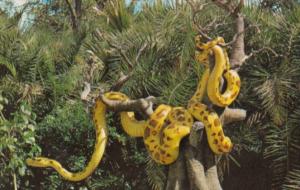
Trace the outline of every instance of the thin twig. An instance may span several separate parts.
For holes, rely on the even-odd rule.
[[[200,35],[208,40],[209,40],[213,39],[207,35],[209,34],[206,34],[204,29],[201,25],[197,24],[196,17],[197,14],[201,12],[201,11],[207,3],[203,4],[198,8],[197,7],[193,1],[191,0],[186,0],[188,4],[189,4],[192,11],[192,17],[193,23]]]
[[[243,62],[244,62],[254,56],[264,51],[268,51],[272,53],[275,57],[284,57],[284,55],[278,54],[276,51],[269,47],[265,47],[261,48],[257,50],[252,50],[252,52],[248,55],[245,56],[243,60]]]
[[[122,71],[120,74],[120,78],[111,86],[110,91],[119,91],[124,84],[129,80],[132,75],[132,72],[128,73],[130,74],[124,75],[124,74]]]
[[[138,60],[140,57],[142,53],[146,48],[147,47],[147,43],[144,43],[141,48],[140,48],[136,57],[135,60],[136,63],[134,64],[138,64]]]
[[[236,15],[240,14],[241,10],[244,6],[244,0],[240,0],[238,4],[235,6],[233,1],[231,0],[212,0],[216,5],[222,8],[228,12],[233,16],[238,16]]]
[[[237,33],[233,36],[233,37],[231,41],[224,44],[220,44],[220,46],[225,47],[227,47],[233,45],[236,41],[240,35],[244,34],[245,32],[251,28],[253,28],[253,27],[257,29],[257,30],[259,34],[260,30],[258,26],[253,24],[248,26],[242,31]]]

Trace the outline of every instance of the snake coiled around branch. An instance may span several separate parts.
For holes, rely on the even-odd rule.
[[[224,135],[223,129],[218,115],[209,107],[203,103],[203,97],[207,94],[212,103],[221,107],[225,107],[231,104],[236,98],[240,89],[240,79],[237,73],[230,69],[230,63],[225,49],[219,45],[225,44],[223,38],[219,37],[206,43],[201,42],[199,35],[196,39],[196,46],[198,50],[196,53],[196,61],[205,65],[206,69],[199,83],[196,91],[188,103],[187,110],[183,107],[173,107],[162,104],[157,107],[149,119],[140,121],[135,118],[134,112],[121,112],[121,123],[124,130],[129,136],[136,137],[143,137],[146,148],[151,156],[157,163],[164,164],[171,164],[176,160],[179,154],[179,148],[181,140],[189,134],[195,118],[204,124],[209,145],[212,151],[216,154],[221,154],[230,152],[233,145],[230,139]],[[58,161],[43,157],[38,157],[26,160],[28,165],[36,167],[52,167],[64,178],[71,181],[79,181],[84,179],[90,175],[95,170],[102,158],[105,148],[108,134],[107,133],[105,114],[107,109],[106,104],[99,98],[97,98],[93,112],[93,120],[95,125],[96,137],[95,149],[88,164],[82,171],[75,173],[67,171]],[[105,98],[115,101],[128,101],[129,99],[125,94],[118,92],[109,92],[104,94]],[[221,90],[221,80],[225,78],[227,86],[223,92]],[[211,70],[210,57],[213,57],[214,63]]]

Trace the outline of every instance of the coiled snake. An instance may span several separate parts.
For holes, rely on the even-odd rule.
[[[216,112],[210,109],[205,104],[201,103],[203,98],[206,93],[212,103],[218,106],[223,107],[230,105],[236,98],[240,89],[240,79],[237,73],[231,69],[226,50],[219,46],[225,41],[220,37],[206,43],[201,42],[200,35],[196,39],[196,45],[197,49],[195,58],[197,62],[204,64],[206,68],[195,93],[190,100],[186,109],[182,107],[173,107],[163,104],[158,106],[148,120],[137,121],[133,112],[121,112],[121,123],[124,130],[128,135],[135,137],[143,137],[146,148],[153,159],[160,164],[169,164],[173,162],[177,159],[179,152],[179,147],[181,139],[190,133],[191,128],[195,118],[204,124],[209,145],[212,151],[216,154],[229,153],[233,145],[230,139],[224,135],[220,120]],[[71,181],[79,181],[84,179],[90,175],[96,168],[101,160],[105,149],[107,138],[107,132],[105,116],[106,110],[106,106],[99,97],[97,98],[93,112],[93,120],[95,124],[96,138],[95,149],[88,164],[83,171],[75,173],[70,172],[63,168],[59,162],[45,157],[38,157],[26,160],[28,165],[36,167],[52,167],[64,178]],[[104,97],[110,100],[123,101],[130,100],[127,96],[119,92],[109,92],[104,94]],[[227,83],[225,91],[221,94],[220,83],[223,76]],[[214,66],[211,72],[209,58],[211,54],[214,58]]]

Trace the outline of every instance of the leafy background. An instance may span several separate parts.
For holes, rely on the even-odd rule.
[[[103,160],[92,176],[82,182],[72,183],[65,181],[51,169],[39,169],[27,167],[24,160],[35,155],[41,155],[57,159],[67,168],[73,171],[80,171],[88,162],[94,146],[94,131],[91,119],[92,98],[96,96],[100,89],[108,90],[123,74],[133,74],[120,90],[134,99],[151,95],[159,97],[159,103],[167,103],[171,105],[185,105],[193,93],[203,70],[193,61],[195,31],[192,23],[190,7],[185,4],[165,6],[160,0],[150,6],[145,4],[141,12],[134,12],[134,2],[126,6],[124,1],[111,0],[103,1],[83,1],[79,28],[75,32],[71,25],[68,8],[66,2],[53,0],[46,4],[36,4],[30,8],[38,16],[34,18],[33,25],[25,31],[21,31],[18,26],[20,14],[9,17],[3,9],[0,14],[0,159],[0,189],[12,189],[15,185],[22,189],[163,189],[165,185],[167,168],[155,164],[148,156],[141,140],[127,137],[121,129],[118,114],[110,112],[107,116],[109,132],[109,140]],[[232,106],[246,109],[248,116],[246,121],[226,126],[226,132],[232,139],[237,148],[227,157],[223,157],[219,165],[219,172],[225,189],[240,189],[241,186],[253,189],[300,189],[300,171],[300,109],[299,105],[300,27],[300,6],[294,1],[262,1],[261,4],[247,6],[243,10],[247,25],[257,25],[246,30],[246,53],[255,52],[255,55],[248,59],[239,72],[242,79],[242,90],[237,100]],[[218,27],[210,30],[209,34],[214,37],[222,36],[229,42],[233,35],[233,21],[223,12],[210,2],[195,19],[204,26],[214,19],[219,23]],[[92,89],[90,102],[82,101],[80,97],[85,81],[90,81]],[[264,51],[255,51],[264,47]]]

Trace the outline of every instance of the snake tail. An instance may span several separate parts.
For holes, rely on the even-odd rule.
[[[62,166],[58,161],[51,159],[43,157],[39,157],[31,158],[27,159],[26,162],[29,166],[38,167],[51,167],[57,171],[61,176],[67,180],[72,181],[80,181],[86,178],[92,174],[92,173],[96,168],[101,160],[104,153],[107,140],[107,132],[105,116],[106,109],[106,105],[99,99],[97,99],[95,105],[93,113],[93,118],[95,125],[96,137],[96,141],[94,151],[89,162],[85,168],[82,171],[74,173],[69,171],[62,167]]]

